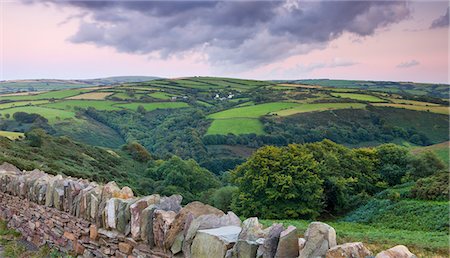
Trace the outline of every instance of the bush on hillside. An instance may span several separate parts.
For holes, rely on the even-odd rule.
[[[413,158],[409,150],[405,147],[400,146],[395,144],[384,144],[377,147],[376,148],[378,164],[377,165],[377,171],[381,176],[381,178],[385,181],[391,186],[393,186],[401,183],[402,178],[409,172],[411,171],[411,163]]]
[[[450,191],[449,188],[449,176],[448,171],[443,170],[433,175],[426,178],[419,179],[411,190],[411,194],[413,198],[421,199],[426,200],[438,200],[443,201],[448,200]]]
[[[430,151],[427,151],[420,154],[412,160],[411,165],[410,177],[415,180],[422,178],[431,176],[436,173],[445,169],[447,167],[444,163],[435,153]]]
[[[237,192],[238,188],[234,186],[224,186],[214,191],[212,195],[209,203],[215,207],[222,210],[222,211],[226,212],[231,210],[231,205],[233,197]]]
[[[124,149],[131,155],[134,160],[141,162],[146,162],[154,158],[152,156],[148,151],[147,149],[137,142],[131,142],[124,146]]]

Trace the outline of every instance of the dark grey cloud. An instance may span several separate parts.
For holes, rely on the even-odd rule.
[[[403,62],[397,65],[397,68],[408,68],[419,65],[421,63],[416,60],[409,60],[411,61]]]
[[[152,55],[158,55],[162,57],[179,56],[192,52],[199,51],[205,54],[209,62],[224,66],[231,65],[245,68],[259,66],[297,54],[305,53],[315,49],[324,47],[332,40],[347,32],[363,37],[373,35],[378,29],[400,21],[408,17],[410,12],[408,4],[404,1],[359,1],[303,2],[294,0],[282,1],[109,1],[68,1],[55,0],[46,2],[75,7],[89,14],[82,19],[77,32],[69,40],[75,43],[90,43],[101,47],[106,46],[112,47],[121,52]]]
[[[449,10],[450,8],[447,8],[446,13],[433,21],[430,27],[432,29],[437,28],[448,27],[449,25]]]

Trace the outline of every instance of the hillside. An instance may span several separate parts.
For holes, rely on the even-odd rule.
[[[136,82],[150,81],[151,80],[158,79],[158,77],[142,76],[119,76],[115,77],[111,77],[92,79],[65,80],[57,79],[39,79],[17,80],[12,80],[0,81],[0,94],[14,93],[25,92],[36,92],[56,90],[77,88],[86,87],[101,86],[125,83]]]
[[[448,101],[430,96],[416,95],[403,91],[392,93],[390,88],[356,87],[352,84],[327,81],[328,85],[310,85],[287,82],[262,81],[208,77],[196,77],[173,79],[156,79],[144,82],[128,82],[147,78],[113,77],[89,82],[95,85],[122,82],[112,88],[107,86],[56,90],[35,94],[0,95],[0,130],[12,132],[25,132],[37,124],[14,121],[13,114],[19,112],[39,114],[47,120],[45,128],[48,133],[55,135],[66,135],[78,141],[103,147],[116,148],[126,142],[137,141],[150,151],[161,157],[174,154],[184,158],[193,158],[203,166],[218,174],[242,163],[246,156],[241,150],[247,151],[266,145],[280,145],[318,141],[328,139],[350,146],[372,146],[388,142],[423,146],[448,141]],[[424,89],[434,89],[432,85],[419,85]]]

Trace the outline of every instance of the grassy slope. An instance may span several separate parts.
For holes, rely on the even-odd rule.
[[[114,106],[116,107],[120,107],[133,110],[137,110],[138,106],[142,106],[146,109],[145,110],[149,111],[157,109],[179,108],[188,107],[190,106],[186,103],[182,102],[164,102],[144,103],[139,103],[135,102],[135,103],[118,104]]]
[[[6,113],[12,115],[17,112],[36,113],[48,119],[50,123],[57,122],[55,121],[67,119],[75,117],[75,113],[70,111],[54,109],[41,106],[25,106],[21,107],[18,107],[7,109],[0,110],[0,115],[1,113],[4,117]]]
[[[331,93],[332,96],[344,98],[357,100],[371,102],[383,102],[386,101],[375,96],[365,94],[349,93]]]
[[[393,103],[376,103],[375,106],[381,106],[406,109],[412,110],[429,112],[448,115],[449,113],[449,108],[445,106],[426,106],[422,104],[420,105],[401,104]]]
[[[412,153],[417,154],[427,151],[431,151],[436,153],[446,164],[449,164],[449,153],[450,145],[449,147],[450,142],[449,141],[445,141],[447,142],[444,142],[436,144],[430,146],[422,147],[413,147],[412,149]]]
[[[43,105],[43,106],[56,109],[67,110],[74,110],[76,106],[77,107],[84,108],[92,107],[99,110],[120,110],[120,108],[113,105],[120,103],[120,102],[111,101],[95,100],[62,100],[64,101],[60,101]]]
[[[263,126],[261,122],[257,119],[249,118],[234,118],[230,119],[218,119],[214,120],[208,129],[207,134],[220,134],[225,135],[231,133],[236,135],[241,134],[248,134],[252,133],[259,134],[264,134]]]
[[[264,115],[281,110],[291,108],[300,105],[296,103],[278,102],[274,102],[272,103],[268,103],[251,106],[248,106],[230,109],[215,113],[208,116],[210,118],[216,119],[237,118],[257,118]]]
[[[24,133],[16,132],[4,131],[0,131],[0,136],[6,137],[12,140],[18,139],[24,137]]]
[[[75,89],[71,90],[52,91],[39,94],[28,95],[10,96],[4,96],[0,97],[0,100],[31,100],[52,99],[60,99],[78,95],[85,92],[90,91],[88,90],[78,89]]]
[[[0,105],[0,109],[5,109],[15,107],[25,106],[30,105],[37,105],[44,104],[50,102],[47,100],[38,100],[34,101],[18,101],[5,103],[1,103]]]
[[[320,111],[330,110],[343,109],[353,108],[354,109],[360,109],[365,107],[367,105],[360,103],[318,103],[316,104],[302,104],[298,106],[292,108],[279,111],[273,113],[279,116],[288,116],[299,113],[313,112]]]

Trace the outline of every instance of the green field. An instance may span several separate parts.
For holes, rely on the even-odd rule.
[[[82,89],[75,89],[71,90],[51,91],[39,94],[27,95],[7,96],[0,96],[0,100],[32,100],[51,99],[61,99],[69,97],[78,95],[81,93],[87,92],[90,90]]]
[[[123,100],[128,100],[139,99],[141,97],[145,95],[146,94],[140,93],[134,94],[131,96],[129,95],[125,92],[117,92],[110,96],[110,97],[114,97]]]
[[[0,109],[5,109],[15,107],[26,106],[31,105],[35,105],[44,104],[50,102],[47,100],[39,100],[35,101],[18,101],[5,103],[1,103],[0,105]]]
[[[152,98],[167,100],[171,99],[171,98],[173,95],[162,92],[157,92],[149,94],[149,96],[154,97]]]
[[[438,106],[434,105],[434,106],[414,105],[406,104],[388,103],[377,103],[373,105],[380,106],[391,107],[396,108],[400,108],[419,111],[429,112],[448,115],[449,113],[449,107],[445,106]]]
[[[163,109],[178,108],[182,108],[190,106],[186,103],[182,102],[164,102],[144,103],[139,103],[135,102],[135,103],[118,104],[114,107],[119,107],[127,109],[136,110],[139,106],[143,106],[146,111],[149,111],[157,109]]]
[[[444,161],[445,164],[449,164],[449,154],[450,156],[449,150],[450,148],[448,140],[447,142],[436,144],[430,146],[422,147],[412,147],[412,153],[417,154],[419,154],[426,151],[431,151],[437,154],[440,159]]]
[[[60,101],[43,105],[43,106],[56,109],[67,110],[73,110],[76,108],[74,107],[85,108],[91,107],[99,110],[120,110],[120,108],[112,105],[114,105],[120,102],[117,102],[113,101],[95,100],[62,100],[64,101]]]
[[[360,109],[365,108],[366,105],[361,103],[316,103],[312,104],[300,104],[297,106],[290,109],[287,109],[276,112],[271,113],[280,116],[288,116],[299,113],[313,112],[320,111],[330,110],[341,109],[349,109],[347,108]]]
[[[299,106],[300,105],[296,103],[280,102],[271,102],[273,103],[268,103],[250,106],[234,108],[226,110],[216,113],[210,115],[207,117],[214,119],[240,118],[257,118],[261,116],[270,114],[270,113],[285,109],[287,109]]]
[[[56,109],[44,107],[42,106],[25,106],[21,107],[18,107],[7,109],[0,110],[0,115],[1,113],[3,117],[6,114],[10,114],[11,116],[15,113],[18,112],[35,113],[40,115],[46,118],[52,123],[57,121],[66,119],[73,118],[75,117],[75,113],[70,111]]]
[[[351,99],[362,101],[371,102],[384,102],[386,101],[382,99],[375,96],[365,94],[349,93],[331,93],[332,96],[337,97]]]
[[[24,133],[16,132],[4,131],[0,131],[0,136],[6,137],[12,140],[19,139],[24,137]]]
[[[252,134],[250,133],[259,134],[264,134],[263,126],[261,122],[257,119],[251,118],[232,118],[230,119],[218,119],[214,120],[208,129],[207,134],[211,135],[216,134],[225,135],[230,133],[235,135],[244,134]]]
[[[400,244],[405,245],[414,253],[420,257],[437,257],[433,255],[442,255],[440,257],[446,257],[443,255],[448,254],[448,246],[449,238],[448,233],[444,232],[431,231],[407,230],[395,229],[377,226],[368,225],[351,222],[346,222],[324,221],[336,230],[338,244],[349,242],[363,242],[374,254]],[[281,223],[285,226],[291,225],[296,226],[301,237],[303,235],[311,221],[301,220],[260,220],[266,226],[270,226],[273,222]]]

